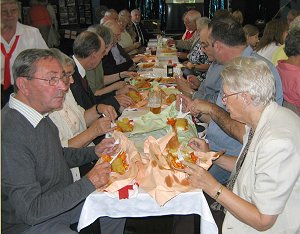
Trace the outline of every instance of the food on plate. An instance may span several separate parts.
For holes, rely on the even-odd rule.
[[[144,63],[140,63],[139,66],[141,69],[153,68],[155,66],[155,62],[146,62]]]
[[[163,50],[162,48],[161,53],[175,53],[176,51],[176,49],[166,48],[164,49]]]
[[[142,97],[140,93],[135,90],[130,90],[127,95],[130,97],[131,97],[132,100],[136,103],[142,100]]]
[[[158,77],[154,78],[144,77],[134,77],[135,80],[139,82],[141,81],[146,82],[151,82],[155,81],[162,84],[171,84],[169,83],[173,84],[176,83],[176,79],[173,77]],[[138,88],[136,84],[135,86]]]
[[[126,152],[123,151],[119,153],[116,159],[112,162],[111,166],[112,170],[113,171],[122,175],[123,174],[125,173],[129,166],[127,162],[127,159]],[[101,155],[101,158],[102,162],[110,162],[112,160],[112,156],[108,155]]]
[[[177,153],[170,153],[168,154],[171,167],[174,167],[172,168],[182,170],[186,167],[181,163],[183,162],[179,161]],[[187,152],[181,151],[182,156],[183,154],[184,161],[185,161],[196,164],[196,163],[198,159],[193,152],[189,153]]]
[[[183,131],[188,130],[188,123],[187,119],[181,118],[177,118],[176,121],[175,126],[176,130]]]
[[[152,85],[151,85],[150,81],[142,80],[138,80],[138,81],[135,85],[136,88],[139,89],[144,89],[151,88]]]
[[[181,118],[176,118],[178,119],[172,118],[168,118],[167,120],[167,124],[171,125],[175,129],[178,131],[184,131],[188,130],[188,123],[187,119]]]
[[[132,120],[127,119],[129,118],[124,118],[121,120],[116,121],[117,129],[115,130],[123,132],[129,132],[133,131],[134,125],[133,127]]]
[[[166,99],[166,104],[170,104],[174,102],[176,99],[176,95],[174,94],[170,94]]]

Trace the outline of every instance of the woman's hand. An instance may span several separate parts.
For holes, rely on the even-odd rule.
[[[208,143],[206,143],[206,141],[202,139],[197,138],[193,138],[189,141],[188,145],[193,149],[196,151],[206,152],[210,151]]]
[[[114,122],[118,116],[113,106],[102,104],[98,104],[98,108],[99,112],[103,113],[106,117],[109,117],[111,122]]]

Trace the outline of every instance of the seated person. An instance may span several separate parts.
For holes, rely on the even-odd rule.
[[[122,110],[132,104],[133,104],[132,100],[128,95],[127,97],[128,92],[132,89],[137,89],[131,85],[127,85],[125,81],[119,79],[122,79],[121,74],[115,74],[104,76],[103,71],[102,63],[100,62],[94,70],[87,71],[86,77],[89,82],[89,85],[94,93],[97,99],[109,95],[113,96],[118,102]],[[111,30],[107,27],[103,25],[97,25],[89,26],[88,31],[97,33],[104,41],[105,45],[105,55],[111,50],[113,42],[113,34]],[[113,79],[116,75],[118,77],[119,81],[113,83],[109,85],[105,85],[105,80],[109,79],[109,78]],[[138,75],[134,72],[129,72],[125,71],[121,73],[124,75],[135,76]]]
[[[136,37],[134,38],[136,42],[138,42],[142,45],[140,46],[146,47],[148,42],[150,38],[154,37],[154,35],[150,34],[146,31],[144,26],[141,22],[141,12],[137,9],[133,9],[131,12],[131,22],[132,22],[131,26],[133,29],[135,33]]]
[[[186,31],[183,36],[183,39],[179,40],[168,39],[167,44],[169,46],[175,44],[177,49],[182,52],[178,52],[177,56],[178,56],[180,60],[184,60],[183,61],[187,59],[187,55],[190,51],[195,40],[199,39],[199,34],[197,33],[197,29],[196,20],[201,17],[201,13],[193,9],[185,13],[184,18],[183,20],[186,28]]]
[[[144,56],[137,56],[131,59],[130,57],[118,43],[120,39],[121,33],[121,27],[117,22],[110,20],[106,22],[103,25],[111,29],[114,35],[114,39],[112,47],[108,54],[103,57],[102,66],[103,66],[104,74],[106,75],[110,75],[112,74],[130,70],[135,70],[135,63],[142,61],[143,57]]]
[[[242,140],[244,148],[238,157],[228,157],[224,155],[212,163],[232,172],[231,178],[226,187],[221,184],[206,170],[195,164],[183,162],[186,166],[185,171],[188,175],[188,179],[193,187],[201,189],[209,196],[217,201],[210,207],[214,210],[224,211],[225,217],[222,228],[222,233],[297,233],[300,229],[300,224],[297,214],[300,209],[300,199],[299,195],[300,187],[300,118],[274,101],[275,87],[275,80],[267,64],[262,59],[239,57],[227,63],[221,74],[223,81],[223,101],[232,118],[238,122],[245,123]],[[193,138],[188,144],[195,150],[209,151],[208,146],[203,140]],[[235,128],[229,122],[227,128]]]
[[[127,10],[128,14],[125,13],[121,15],[122,12],[119,13],[119,22],[121,26],[121,34],[120,41],[118,42],[123,48],[131,57],[139,53],[143,53],[144,50],[140,42],[137,42],[135,41],[127,30],[129,24],[131,21],[130,14]]]
[[[104,14],[104,17],[100,20],[100,24],[102,24],[109,20],[113,20],[117,22],[118,22],[118,14],[116,10],[111,8],[111,9],[106,10]]]
[[[86,110],[100,103],[103,104],[109,104],[113,106],[118,113],[120,105],[116,99],[111,94],[106,97],[100,96],[97,98],[94,94],[89,86],[88,82],[86,78],[86,71],[92,70],[96,68],[100,63],[102,58],[105,54],[105,44],[103,40],[100,36],[95,33],[87,31],[84,31],[77,36],[74,42],[73,47],[73,53],[74,51],[73,59],[76,65],[75,70],[73,77],[75,82],[69,86],[77,103]]]
[[[203,52],[201,47],[200,38],[201,30],[207,27],[210,20],[205,17],[201,17],[196,20],[197,30],[198,35],[199,33],[199,39],[195,40],[192,46],[190,53],[187,55],[188,61],[184,62],[185,68],[183,71],[184,76],[191,75],[199,76],[197,77],[200,81],[204,79],[205,79],[207,71],[211,62],[209,62],[207,55]]]
[[[277,69],[281,77],[282,82],[284,99],[283,106],[284,106],[292,110],[300,116],[300,81],[299,77],[300,71],[300,27],[298,26],[290,30],[287,37],[285,41],[285,45],[284,50],[289,59],[285,60],[281,60],[278,62]]]
[[[69,76],[65,75],[60,62],[51,51],[43,49],[29,49],[21,52],[17,57],[13,66],[13,74],[15,83],[15,92],[10,97],[9,103],[2,109],[1,122],[2,135],[1,160],[2,167],[1,176],[1,210],[2,214],[1,221],[1,233],[30,233],[34,234],[47,233],[75,233],[70,228],[71,224],[78,222],[83,204],[86,197],[97,189],[106,185],[109,181],[111,168],[109,163],[96,164],[87,175],[74,183],[70,171],[71,167],[79,166],[98,159],[100,154],[113,153],[116,149],[110,146],[115,142],[111,138],[103,140],[100,145],[93,147],[86,147],[81,149],[67,148],[62,147],[59,138],[58,130],[47,114],[63,106],[64,96],[68,89]],[[103,217],[100,221],[102,233],[123,233],[125,223],[125,219],[115,219]]]
[[[247,42],[247,45],[250,45],[254,50],[256,46],[259,41],[259,31],[257,27],[253,25],[249,24],[248,24],[244,26],[243,29],[244,30]]]

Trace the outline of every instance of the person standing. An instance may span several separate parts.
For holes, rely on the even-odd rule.
[[[52,20],[50,15],[47,9],[47,0],[31,0],[30,3],[31,7],[29,8],[28,17],[28,24],[32,26],[38,28],[42,36],[47,43],[48,39],[50,30],[52,24]]]
[[[8,102],[10,94],[13,92],[13,88],[14,82],[12,75],[12,67],[13,63],[17,56],[20,52],[26,49],[35,48],[39,48],[44,49],[48,48],[45,42],[38,29],[22,24],[18,22],[18,16],[19,12],[18,3],[16,0],[1,0],[1,109]]]

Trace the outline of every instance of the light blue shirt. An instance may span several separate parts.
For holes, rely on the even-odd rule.
[[[238,156],[242,148],[242,144],[228,135],[212,120],[209,124],[207,131],[207,137],[206,137],[209,142],[210,149],[214,151],[226,150],[226,155]],[[276,102],[280,105],[282,105],[283,99],[282,83],[278,72],[274,65],[269,61],[256,53],[249,45],[240,56],[243,57],[254,57],[259,58],[265,61],[268,65],[275,79],[276,93]],[[220,183],[226,183],[231,173],[223,169],[216,165],[213,165],[210,169],[210,171],[214,176]],[[216,103],[219,106],[224,109],[227,109],[222,103],[221,97],[223,93],[222,89],[218,96]],[[220,70],[219,73],[220,74],[222,70]]]

